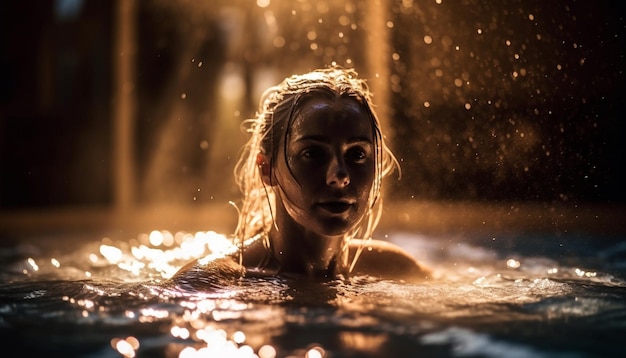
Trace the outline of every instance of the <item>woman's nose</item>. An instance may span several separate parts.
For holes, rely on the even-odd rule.
[[[327,172],[327,185],[342,188],[346,186],[350,183],[350,178],[345,163],[342,158],[334,158],[329,165]]]

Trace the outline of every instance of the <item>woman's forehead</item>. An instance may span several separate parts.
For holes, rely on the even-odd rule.
[[[356,99],[347,97],[335,98],[312,97],[305,102],[296,110],[294,119],[290,130],[290,134],[292,139],[309,136],[323,136],[340,135],[365,139],[371,141],[373,128],[371,118],[362,105]]]

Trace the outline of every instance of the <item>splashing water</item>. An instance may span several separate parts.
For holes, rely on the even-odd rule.
[[[0,327],[5,347],[24,354],[57,353],[69,356],[123,357],[146,356],[184,357],[213,356],[254,357],[363,357],[420,355],[429,356],[541,357],[611,355],[621,351],[620,340],[626,330],[626,286],[623,255],[626,249],[622,241],[597,250],[591,255],[583,255],[584,245],[568,255],[536,255],[544,251],[536,237],[519,237],[522,246],[503,255],[496,244],[487,248],[468,238],[432,237],[408,233],[396,233],[386,237],[408,250],[434,270],[433,279],[418,285],[356,276],[345,281],[309,282],[279,278],[244,278],[235,283],[205,291],[171,286],[164,283],[186,262],[226,248],[231,244],[229,238],[214,232],[183,232],[153,231],[131,240],[117,241],[107,238],[79,244],[70,239],[57,238],[36,244],[21,244],[3,249],[2,284],[0,291]],[[513,241],[504,239],[501,245],[510,248]]]

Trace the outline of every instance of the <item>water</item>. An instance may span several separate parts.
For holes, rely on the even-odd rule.
[[[156,232],[118,240],[96,235],[77,238],[59,235],[4,242],[0,251],[0,337],[5,350],[28,356],[48,355],[96,357],[191,357],[195,356],[274,357],[611,357],[623,354],[622,341],[626,335],[626,240],[615,238],[570,234],[566,236],[523,234],[500,237],[429,236],[399,232],[391,233],[385,238],[404,247],[434,270],[433,280],[419,284],[355,277],[347,281],[316,282],[251,278],[205,290],[183,289],[162,284],[181,264],[223,244],[223,237],[214,233],[176,233]]]

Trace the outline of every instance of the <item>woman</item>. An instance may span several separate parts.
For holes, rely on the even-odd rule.
[[[371,106],[370,94],[366,85],[353,70],[333,67],[287,78],[279,85],[269,88],[262,96],[257,117],[246,122],[250,136],[235,170],[235,177],[243,196],[235,235],[237,243],[230,251],[213,254],[184,266],[175,276],[174,280],[213,276],[304,276],[312,278],[334,278],[349,275],[370,275],[383,278],[404,279],[424,279],[428,273],[411,256],[397,246],[370,238],[381,214],[381,179],[393,170],[397,162],[384,142],[379,122]]]

